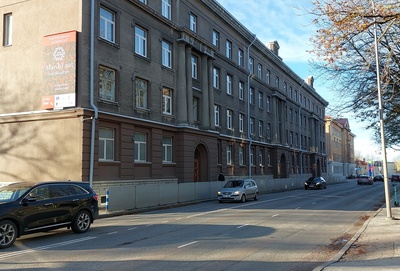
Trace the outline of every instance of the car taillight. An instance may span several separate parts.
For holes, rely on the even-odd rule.
[[[96,194],[92,197],[97,201],[98,201],[98,195]]]

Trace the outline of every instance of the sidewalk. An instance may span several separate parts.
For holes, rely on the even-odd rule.
[[[332,260],[313,269],[313,271],[359,271],[372,270],[376,271],[387,270],[400,270],[400,207],[391,207],[392,215],[393,220],[387,217],[387,209],[384,207],[379,209],[376,213],[367,220],[362,227],[337,255]]]

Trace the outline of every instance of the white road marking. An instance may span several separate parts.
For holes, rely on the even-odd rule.
[[[182,248],[196,243],[199,241],[194,241],[180,246],[178,246],[178,248]]]
[[[21,255],[31,253],[38,251],[45,250],[57,247],[65,246],[71,244],[87,241],[92,239],[96,239],[98,237],[93,237],[89,236],[89,237],[82,238],[69,241],[62,242],[48,245],[39,247],[32,249],[28,249],[20,251],[12,252],[1,255],[0,254],[0,259],[4,259],[7,258]]]

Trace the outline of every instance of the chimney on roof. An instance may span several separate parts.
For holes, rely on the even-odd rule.
[[[279,51],[280,47],[277,41],[272,41],[274,42],[269,42],[268,44],[268,48],[277,56],[279,56]]]
[[[313,75],[312,77],[311,75],[307,77],[306,82],[311,88],[315,88],[313,87],[314,81]]]

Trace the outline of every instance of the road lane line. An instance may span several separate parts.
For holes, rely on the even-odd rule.
[[[238,226],[237,229],[242,228],[249,225],[250,224],[243,224],[245,225]]]
[[[74,240],[62,242],[44,246],[39,247],[32,249],[28,249],[20,251],[12,252],[1,255],[0,254],[0,259],[3,259],[21,255],[31,253],[38,251],[50,249],[52,248],[64,246],[72,244],[90,240],[92,239],[96,239],[97,237],[90,236],[88,237],[82,238]]]
[[[194,241],[189,243],[176,247],[178,248],[182,248],[188,246],[189,246],[198,242],[199,241]]]

